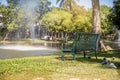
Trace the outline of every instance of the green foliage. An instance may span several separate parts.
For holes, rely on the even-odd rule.
[[[87,16],[88,17],[92,17],[92,11],[91,13],[92,10],[91,9],[87,9],[87,10],[82,6],[74,6],[73,9],[73,11],[71,11],[74,16],[79,15]]]
[[[36,13],[38,13],[40,15],[36,18],[41,19],[44,14],[50,10],[50,7],[49,7],[51,4],[51,2],[47,0],[34,0],[36,1],[32,0],[7,0],[9,5],[12,4],[14,7],[15,8],[19,6],[20,8],[22,4],[23,5],[25,3],[31,2],[30,3],[29,7],[33,6],[36,5],[37,5],[36,9]],[[37,2],[37,4],[34,4],[34,2]],[[33,1],[33,5],[32,4]]]
[[[111,8],[110,20],[113,24],[113,25],[117,26],[118,29],[120,29],[120,0],[114,0],[114,5],[112,9]]]
[[[46,0],[7,0],[8,4],[7,6],[1,5],[0,3],[0,15],[1,13],[3,17],[1,18],[0,16],[0,22],[1,22],[5,25],[1,27],[0,28],[0,39],[5,39],[3,38],[7,37],[8,33],[12,33],[12,32],[16,33],[18,30],[18,29],[25,32],[21,33],[21,35],[26,34],[28,34],[27,37],[29,34],[29,30],[31,30],[27,28],[31,28],[29,27],[34,26],[35,21],[36,22],[43,17],[44,14],[50,10],[50,3],[51,5],[50,1]],[[33,8],[34,6],[34,10]],[[31,3],[28,3],[29,2]]]
[[[9,26],[8,25],[8,30],[11,31],[12,31],[22,28],[26,29],[31,27],[32,25],[33,27],[33,24],[37,18],[38,16],[36,18],[36,15],[32,15],[31,13],[25,13],[27,12],[23,9],[19,7],[15,7],[17,8],[15,9],[13,18]],[[27,14],[27,15],[26,16],[26,14]]]
[[[91,31],[92,31],[92,23],[91,16],[92,16],[90,11],[88,9],[88,11],[83,7],[78,6],[75,1],[76,0],[57,0],[57,4],[59,1],[60,5],[59,3],[60,7],[64,8],[68,10],[72,10],[70,11],[73,15],[72,21],[73,25],[71,29],[73,30],[71,31],[76,31],[77,30],[86,32]]]
[[[108,16],[110,15],[110,10],[111,8],[107,6],[103,5],[100,7],[101,21],[101,30],[102,34],[108,34],[113,28],[113,26],[112,26],[110,21],[109,20]]]
[[[51,4],[52,3],[48,0],[40,0],[39,3],[39,7],[37,11],[40,15],[39,19],[40,18],[41,19],[44,15],[46,13],[50,10],[50,7],[49,7]]]
[[[13,31],[18,29],[20,26],[20,22],[22,22],[22,18],[23,14],[22,11],[18,10],[17,11],[17,7],[15,12],[14,10],[14,15],[12,20],[8,27],[7,27],[9,31]]]
[[[92,17],[92,14],[91,13],[90,10],[87,10],[83,6],[79,6],[76,4],[76,1],[79,1],[79,0],[57,0],[56,3],[59,3],[59,5],[61,8],[63,8],[67,10],[71,13],[73,14],[73,23],[75,23],[73,27],[75,31],[75,27],[77,30],[78,28],[76,28],[76,26],[79,26],[80,29],[78,29],[83,31],[86,30],[87,28],[86,29],[85,28],[82,30],[82,28],[81,27],[84,27],[85,25],[82,24],[86,24],[87,27],[90,27],[91,26],[91,21],[89,21],[91,18]],[[79,18],[82,19],[83,19],[78,21]],[[81,25],[80,24],[76,24],[79,23],[79,22],[81,23]],[[83,22],[80,22],[80,21],[83,21]],[[88,20],[89,22],[87,22]],[[80,17],[81,16],[81,18]],[[74,19],[76,19],[74,20]],[[83,17],[82,17],[83,16]],[[88,17],[88,18],[87,17]],[[77,22],[76,22],[77,21]],[[89,22],[90,22],[90,23]]]
[[[44,16],[40,22],[40,24],[42,24],[44,26],[50,31],[61,32],[59,31],[70,33],[68,32],[73,32],[77,30],[84,32],[91,32],[92,30],[92,26],[91,13],[88,12],[91,12],[86,10],[82,7],[77,7],[80,9],[75,10],[76,13],[71,14],[70,12],[60,9],[54,8]],[[81,11],[81,13],[83,9],[83,14],[82,12],[81,14],[77,12]]]
[[[37,0],[39,5],[36,4],[34,5],[37,5],[36,8],[35,12],[33,12],[37,14],[34,14],[34,15],[29,12],[27,14],[25,10],[28,10],[26,9],[21,8],[24,6],[19,3],[22,2],[26,2],[29,0],[6,0],[8,1],[8,5],[15,7],[14,8],[14,9],[11,22],[10,23],[8,26],[8,30],[11,31],[18,30],[16,29],[23,28],[28,28],[32,26],[30,25],[34,25],[31,23],[34,23],[37,19],[41,18],[43,14],[49,10],[49,7],[48,7],[50,4],[51,3],[47,0]],[[32,21],[34,22],[29,22]],[[29,16],[29,20],[28,18]]]
[[[3,17],[2,18],[2,22],[3,22],[5,27],[7,27],[7,26],[11,21],[13,13],[13,7],[11,5],[7,7],[6,7],[2,5],[0,5],[0,15],[1,13]]]
[[[63,8],[67,10],[73,10],[74,6],[77,6],[76,1],[80,1],[78,0],[74,1],[76,0],[56,0],[57,5],[59,2],[59,7]]]
[[[75,30],[74,28],[75,32],[77,30],[84,32],[91,32],[92,31],[92,27],[91,18],[81,15],[78,15],[74,17],[73,20],[74,26]]]
[[[63,32],[67,33],[76,31],[77,30],[84,32],[91,32],[93,30],[92,23],[92,10],[90,9],[87,10],[83,7],[76,5],[75,1],[73,0],[66,0],[64,3],[64,0],[56,0],[58,1],[56,2],[61,4],[61,7],[68,8],[72,11],[70,11],[62,10],[64,9],[52,8],[50,11],[50,6],[49,8],[50,2],[47,0],[38,0],[39,2],[39,4],[35,11],[36,11],[36,14],[33,15],[28,12],[29,13],[24,12],[26,11],[20,7],[22,5],[19,5],[19,1],[28,1],[26,0],[7,0],[8,2],[8,7],[1,6],[0,9],[1,13],[5,16],[4,17],[3,21],[5,25],[7,30],[5,31],[14,31],[20,28],[24,28],[26,31],[32,24],[33,23],[29,21],[32,20],[33,22],[37,20],[40,20],[40,22],[40,24],[47,28],[50,32],[54,31],[55,32]],[[105,6],[101,6],[101,29],[103,34],[106,34],[110,32],[113,28],[112,29],[111,24],[108,20],[108,16],[110,13],[110,7]],[[28,20],[28,18],[29,17],[24,14],[26,14],[30,16]],[[40,19],[42,19],[41,21]],[[32,17],[33,16],[35,17]]]
[[[1,28],[0,31],[0,40],[3,40],[6,35],[8,31],[6,28]]]
[[[73,10],[74,8],[73,12],[72,10],[73,18],[74,29],[75,31],[78,30],[84,32],[91,32],[92,30],[92,14],[91,9],[86,10],[84,7],[80,6],[74,6]]]
[[[41,25],[45,26],[49,31],[53,31],[57,32],[61,31],[66,32],[67,31],[68,32],[72,31],[71,27],[72,29],[72,14],[71,14],[68,12],[64,10],[60,9],[53,8],[51,11],[44,15],[44,16],[41,21],[40,20]]]
[[[111,11],[110,13],[111,8],[107,6],[103,5],[101,6],[100,7],[100,12],[101,16],[100,14],[101,18],[101,29],[102,35],[103,37],[111,40],[114,39],[115,35],[115,27],[111,24],[113,23],[109,20],[110,18]]]
[[[13,7],[14,6],[10,5],[6,7],[6,6],[0,4],[0,13],[2,16],[0,22],[4,24],[3,25],[0,29],[0,36],[2,40],[8,32],[8,29],[7,28],[11,22],[13,14]],[[3,30],[5,31],[2,31]],[[3,36],[3,34],[4,34],[4,35]]]

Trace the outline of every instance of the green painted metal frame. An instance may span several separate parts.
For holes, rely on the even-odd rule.
[[[65,43],[61,43],[60,47],[61,51],[61,57],[63,61],[64,59],[64,55],[67,51],[67,53],[71,53],[73,57],[73,60],[75,60],[75,55],[78,51],[79,52],[83,51],[84,53],[84,59],[86,56],[86,51],[90,50],[94,51],[96,59],[97,59],[98,46],[100,38],[100,35],[99,34],[91,33],[77,32],[74,34],[74,39],[72,44]]]

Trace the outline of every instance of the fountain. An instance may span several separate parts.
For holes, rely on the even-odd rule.
[[[30,29],[32,41],[34,44],[35,38],[35,27],[33,25]]]
[[[28,38],[32,39],[32,43],[34,44],[30,45],[31,44],[27,45],[27,43],[23,43],[24,45],[16,43],[17,44],[10,44],[4,43],[6,44],[0,44],[0,59],[4,59],[15,58],[23,57],[38,56],[44,56],[53,54],[56,50],[57,52],[57,48],[44,47],[39,45],[34,45],[35,41],[36,36],[37,37],[40,38],[40,25],[38,23],[38,19],[35,17],[39,14],[36,13],[36,10],[38,6],[39,2],[38,1],[40,0],[20,0],[19,4],[22,9],[23,13],[24,13],[23,16],[21,16],[19,23],[19,25],[18,30],[15,30],[8,35],[9,39],[13,39],[14,38],[15,40],[19,40],[20,38],[20,41],[23,37],[23,40],[26,36],[24,35],[28,34],[27,38]],[[20,15],[21,15],[21,13],[19,14],[19,11],[16,11],[16,14]],[[12,42],[11,40],[10,42]]]

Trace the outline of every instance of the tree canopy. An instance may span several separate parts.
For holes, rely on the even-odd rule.
[[[45,26],[49,31],[53,31],[57,32],[61,31],[65,32],[69,32],[73,30],[72,27],[72,14],[67,11],[55,8],[54,7],[51,11],[44,15],[44,16],[41,21],[40,20],[41,25]]]
[[[8,29],[7,28],[9,24],[10,24],[12,19],[13,19],[13,11],[14,13],[13,8],[12,6],[7,6],[7,7],[1,4],[0,5],[0,15],[2,15],[0,21],[3,25],[0,27],[0,39],[4,39],[2,38],[5,37],[7,32],[8,32]]]
[[[101,5],[103,6],[100,6],[100,10],[101,24],[101,30],[102,34],[107,34],[113,29],[113,25],[112,27],[110,20],[109,22],[109,17],[111,8],[105,5]]]
[[[86,10],[82,7],[78,7],[80,8],[74,12],[78,12],[82,10],[83,10],[83,11],[82,15],[81,13],[72,14],[68,11],[62,9],[54,8],[52,10],[45,14],[41,21],[41,25],[45,26],[48,30],[49,28],[49,31],[53,31],[60,32],[60,31],[68,33],[71,32],[79,31],[86,32],[90,32],[92,31],[91,27],[92,29],[91,15],[88,15],[88,12],[90,12]]]
[[[119,29],[120,29],[120,0],[115,0],[114,3],[114,5],[112,9],[111,8],[110,20],[113,24],[114,25]]]
[[[2,36],[5,31],[5,34],[9,32],[13,32],[16,31],[16,33],[18,29],[21,29],[25,31],[29,31],[29,29],[35,22],[39,21],[41,26],[44,27],[50,32],[54,31],[55,32],[63,32],[65,33],[74,32],[77,30],[84,32],[92,32],[94,27],[94,32],[102,32],[102,34],[110,33],[108,32],[112,30],[111,24],[112,21],[114,25],[120,26],[119,25],[119,2],[120,4],[119,0],[117,0],[113,3],[115,4],[111,11],[112,11],[111,14],[110,13],[110,7],[103,5],[99,7],[99,0],[92,0],[92,2],[93,8],[89,9],[86,9],[82,6],[80,6],[76,4],[76,0],[56,0],[56,3],[60,4],[60,6],[59,8],[55,7],[51,7],[50,4],[51,4],[49,0],[7,0],[8,2],[8,6],[5,6],[0,4],[0,14],[2,14],[1,22],[3,22],[4,26],[5,27],[0,27],[1,34]],[[110,16],[111,23],[109,20],[108,20],[108,16],[109,14]],[[27,4],[22,4],[22,3],[26,3]],[[92,12],[93,10],[93,14],[92,16]],[[101,23],[100,21],[101,18]],[[92,20],[93,18],[93,22]]]

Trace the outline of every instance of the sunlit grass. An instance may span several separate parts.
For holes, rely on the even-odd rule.
[[[64,61],[61,61],[60,55],[48,56],[34,57],[22,58],[14,59],[0,60],[0,80],[33,80],[39,78],[40,80],[44,79],[45,80],[70,80],[72,78],[77,78],[81,80],[92,80],[96,79],[105,80],[120,80],[119,78],[120,74],[120,70],[119,68],[117,69],[110,68],[108,65],[101,65],[101,64],[103,57],[105,57],[110,60],[111,60],[112,56],[116,57],[114,63],[116,64],[120,63],[120,59],[119,55],[117,55],[119,52],[110,51],[110,52],[99,54],[97,61],[93,55],[91,59],[86,58],[82,58],[84,57],[80,55],[77,55],[77,57],[76,61],[73,61],[71,55],[69,57],[67,54]]]

